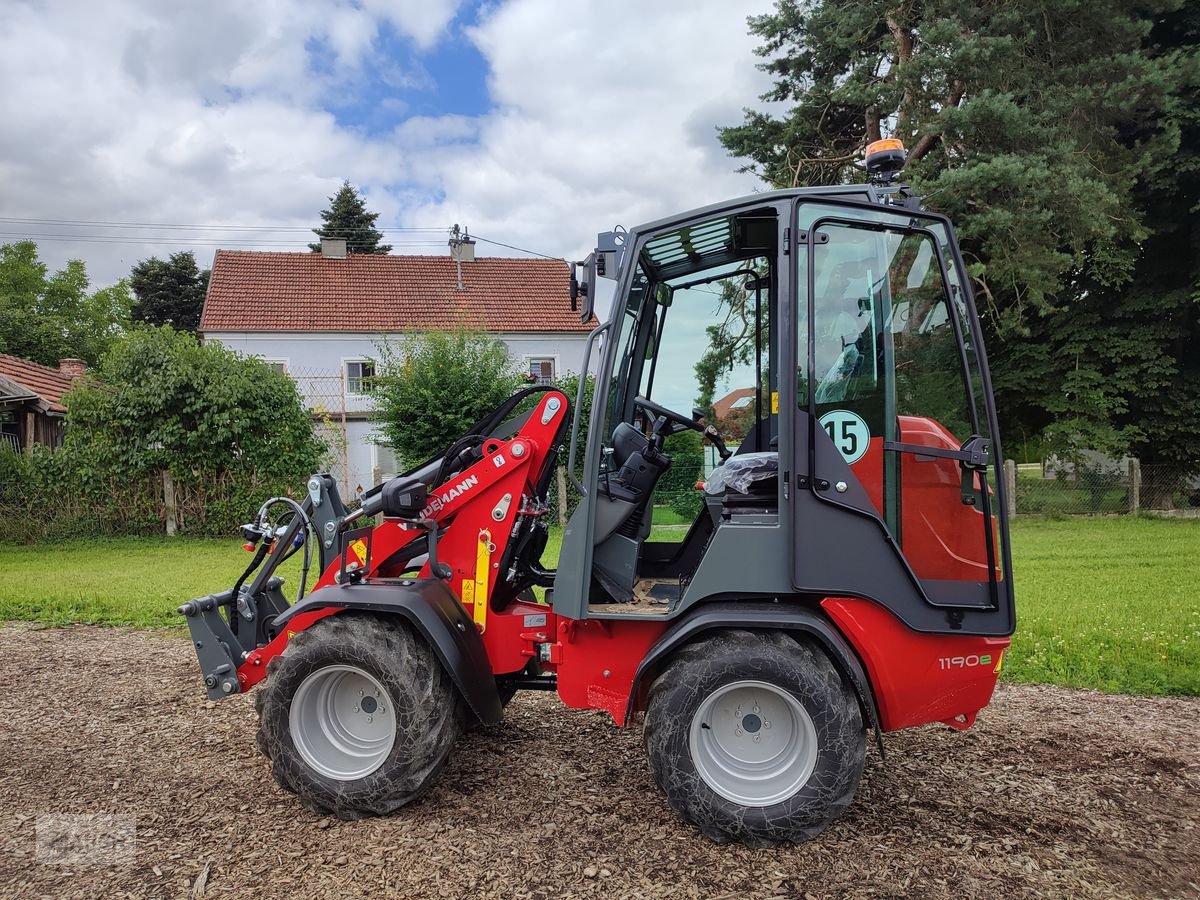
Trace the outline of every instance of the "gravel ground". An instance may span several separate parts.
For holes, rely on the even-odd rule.
[[[128,630],[75,627],[55,631],[11,624],[0,631],[0,896],[7,897],[807,897],[1200,897],[1200,700],[1117,697],[1045,687],[1005,686],[969,733],[933,726],[888,737],[886,766],[872,752],[855,802],[846,816],[812,844],[769,851],[714,845],[673,818],[651,780],[637,731],[618,732],[601,713],[567,711],[550,696],[518,697],[501,727],[463,739],[437,785],[421,802],[390,818],[348,823],[316,817],[275,786],[265,760],[254,751],[254,712],[249,696],[214,705],[204,700],[190,646],[177,637]],[[136,817],[133,859],[117,865],[72,867],[36,861],[35,822],[49,814],[107,813]]]

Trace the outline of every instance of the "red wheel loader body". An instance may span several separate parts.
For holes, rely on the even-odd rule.
[[[885,184],[785,191],[743,198],[602,237],[575,290],[590,318],[599,276],[615,280],[613,311],[588,339],[587,358],[595,357],[595,400],[590,409],[555,389],[526,390],[422,466],[368,493],[360,510],[347,512],[330,477],[313,475],[303,501],[275,497],[244,530],[258,566],[230,590],[183,605],[210,697],[242,693],[316,653],[304,666],[341,673],[319,682],[331,710],[345,692],[346,711],[318,710],[349,748],[322,759],[310,739],[281,733],[271,753],[278,769],[295,750],[300,768],[387,793],[372,781],[405,761],[372,749],[378,766],[340,768],[380,727],[345,685],[404,704],[383,663],[341,662],[330,617],[359,617],[412,632],[449,674],[466,719],[493,725],[516,690],[554,690],[568,707],[606,710],[621,727],[645,709],[651,763],[673,807],[708,834],[755,844],[812,837],[850,800],[862,761],[830,755],[851,736],[933,723],[968,728],[991,698],[1015,621],[996,418],[979,322],[951,226],[901,187]],[[736,453],[706,408],[678,412],[695,397],[692,373],[714,365],[728,380],[743,379],[754,391]],[[713,449],[703,469],[679,474],[701,484],[684,527],[657,527],[681,434],[698,431]],[[554,571],[541,561],[552,528],[547,488],[564,465],[579,497]],[[281,561],[301,551],[317,558],[322,571],[312,591],[289,606],[274,573]],[[842,799],[821,798],[811,786],[820,778],[840,779]],[[268,698],[282,718],[313,691]],[[293,786],[310,805],[330,807],[319,790]],[[345,815],[394,808],[374,801]],[[288,649],[306,632],[314,649]]]

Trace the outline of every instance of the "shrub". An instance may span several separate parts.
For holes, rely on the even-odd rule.
[[[394,449],[404,466],[414,466],[445,449],[524,384],[524,380],[510,358],[506,345],[484,333],[462,329],[413,335],[402,339],[398,344],[381,344],[374,390],[376,408],[384,443]]]
[[[230,533],[270,494],[303,492],[305,477],[316,469],[325,448],[313,433],[312,418],[289,379],[258,359],[244,359],[218,345],[202,345],[192,336],[164,328],[138,330],[113,346],[91,379],[77,386],[63,400],[70,410],[64,445],[59,451],[0,455],[0,539],[27,541],[76,536],[161,533],[164,519],[163,475],[168,472],[175,486],[178,529],[183,533],[213,535]]]

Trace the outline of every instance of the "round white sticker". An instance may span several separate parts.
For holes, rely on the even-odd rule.
[[[866,422],[854,412],[842,409],[826,412],[819,420],[821,427],[825,430],[848,464],[852,464],[860,460],[867,452],[871,436]]]

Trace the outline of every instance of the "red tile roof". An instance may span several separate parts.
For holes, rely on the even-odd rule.
[[[716,418],[721,419],[725,418],[732,412],[735,407],[739,408],[743,405],[737,401],[752,400],[755,396],[755,388],[751,387],[734,389],[721,398],[715,401],[713,405]]]
[[[66,409],[60,402],[62,395],[68,391],[74,379],[57,368],[46,366],[18,357],[0,353],[0,374],[16,382],[51,405],[52,410],[62,412]]]
[[[458,290],[454,261],[447,256],[353,255],[343,259],[325,257],[318,253],[217,250],[200,327],[201,332],[242,331],[383,331],[424,330],[464,325],[490,331],[585,332],[595,325],[581,324],[569,301],[569,270],[566,262],[540,259],[485,257],[462,263],[463,290]]]

